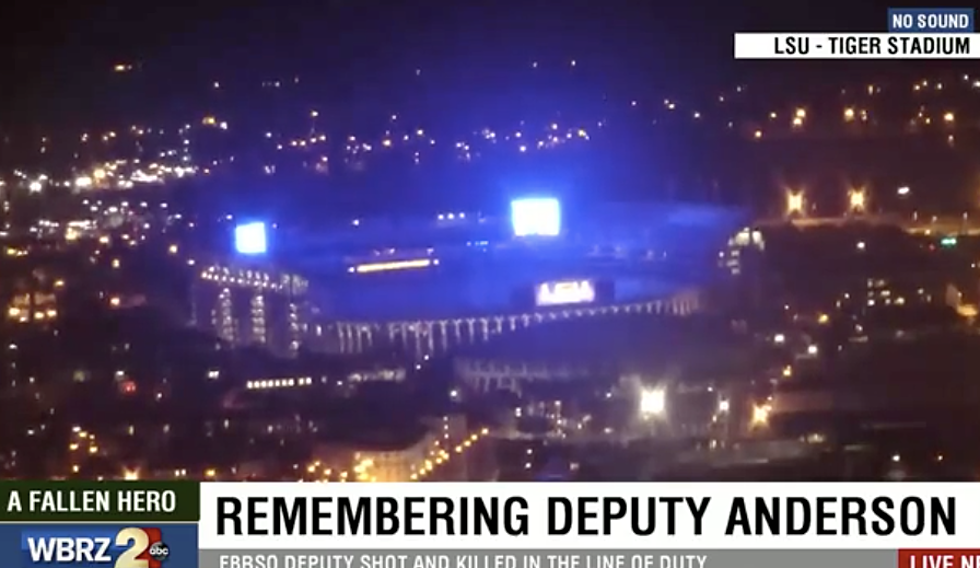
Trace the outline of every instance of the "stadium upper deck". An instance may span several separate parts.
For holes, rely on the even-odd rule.
[[[473,250],[524,251],[531,249],[556,253],[579,253],[590,256],[645,255],[649,250],[662,251],[712,247],[746,221],[747,215],[744,210],[705,205],[658,203],[628,203],[590,207],[585,211],[560,211],[560,227],[556,235],[538,235],[514,236],[514,218],[503,215],[488,215],[472,212],[445,212],[425,218],[352,219],[348,226],[326,227],[317,231],[291,235],[284,239],[278,251],[282,261],[320,273],[325,267],[408,258],[418,254],[469,255]]]
[[[436,215],[428,219],[400,220],[353,219],[345,228],[326,228],[309,234],[278,234],[270,253],[277,264],[309,278],[311,295],[324,319],[323,337],[335,337],[339,352],[357,353],[383,344],[401,348],[421,357],[455,345],[484,341],[493,335],[553,320],[625,313],[691,313],[699,308],[698,289],[718,273],[717,252],[748,220],[746,211],[704,205],[656,204],[591,207],[586,214],[565,214],[556,200],[539,198],[513,204],[511,218],[456,212]],[[264,236],[249,242],[237,241],[240,254],[266,255]]]
[[[680,290],[703,284],[725,239],[738,230],[747,219],[745,211],[702,205],[658,203],[609,205],[581,211],[555,211],[560,219],[545,219],[552,213],[537,211],[523,228],[516,216],[491,216],[465,212],[445,212],[426,219],[355,219],[349,225],[284,239],[285,248],[278,251],[283,263],[311,278],[326,313],[335,318],[370,321],[464,317],[527,312],[560,304],[540,299],[541,285],[587,282],[592,289],[580,303],[614,305],[668,297]]]

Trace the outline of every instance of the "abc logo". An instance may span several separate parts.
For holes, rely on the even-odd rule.
[[[150,546],[147,550],[148,555],[154,560],[158,562],[163,562],[169,557],[170,553],[169,547],[164,542],[157,542],[150,545]]]

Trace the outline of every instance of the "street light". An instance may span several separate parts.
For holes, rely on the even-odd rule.
[[[640,413],[645,417],[660,416],[664,414],[666,409],[666,394],[664,388],[653,388],[655,389],[643,390],[640,395]]]
[[[863,213],[866,211],[867,201],[867,195],[864,189],[853,189],[849,191],[849,208],[852,213]]]
[[[786,193],[786,216],[800,215],[804,215],[804,197],[802,191],[793,192],[788,190]]]

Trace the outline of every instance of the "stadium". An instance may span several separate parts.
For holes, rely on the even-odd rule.
[[[280,267],[310,280],[310,298],[323,325],[322,335],[336,341],[331,350],[350,354],[387,346],[404,349],[421,358],[459,344],[489,340],[490,336],[548,321],[620,313],[662,313],[685,314],[698,310],[702,300],[700,289],[718,275],[718,250],[747,222],[746,212],[717,206],[661,203],[607,205],[567,210],[557,198],[536,196],[512,200],[508,214],[493,216],[463,211],[443,212],[426,219],[352,219],[348,226],[277,234],[268,247],[257,224],[239,227],[236,245],[240,255],[267,255]]]

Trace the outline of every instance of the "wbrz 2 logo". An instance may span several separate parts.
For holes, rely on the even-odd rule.
[[[94,526],[86,527],[24,531],[21,536],[21,548],[25,567],[70,565],[76,568],[160,568],[170,555],[169,547],[164,543],[160,528],[136,527],[116,528]]]

